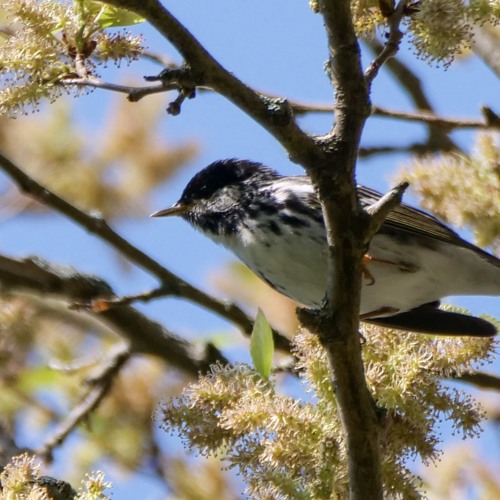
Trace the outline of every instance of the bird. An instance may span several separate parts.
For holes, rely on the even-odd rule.
[[[153,213],[151,217],[179,216],[210,239],[232,251],[245,265],[277,291],[305,307],[320,308],[326,295],[328,245],[321,204],[307,175],[284,176],[258,162],[232,158],[215,161],[200,171],[188,182],[179,199],[173,206]],[[458,295],[500,295],[500,260],[465,240],[435,217],[419,209],[402,203],[391,211],[377,233],[373,236],[365,257],[359,314],[362,321],[400,330],[442,335],[490,337],[498,334],[495,325],[484,319],[439,308],[442,297]],[[360,205],[365,208],[380,200],[381,193],[358,184],[357,193]]]

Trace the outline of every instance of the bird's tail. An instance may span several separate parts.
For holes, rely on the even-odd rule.
[[[428,303],[409,311],[391,316],[378,318],[372,318],[367,322],[382,326],[409,331],[424,333],[441,335],[464,336],[489,337],[497,335],[497,328],[491,323],[483,319],[461,313],[443,310],[438,308],[439,302]]]

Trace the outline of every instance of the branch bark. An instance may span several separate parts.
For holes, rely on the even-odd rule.
[[[366,385],[358,332],[362,266],[361,262],[364,251],[364,239],[368,229],[365,218],[357,199],[355,181],[355,168],[361,133],[371,109],[368,83],[362,72],[359,45],[355,35],[349,0],[320,0],[319,7],[324,19],[328,37],[330,74],[336,97],[336,121],[332,132],[325,138],[321,149],[326,153],[324,161],[308,170],[322,200],[330,252],[329,265],[329,277],[326,306],[317,314],[300,315],[302,319],[317,332],[326,350],[335,378],[335,387],[340,418],[343,426],[348,454],[349,491],[351,499],[382,498],[383,494],[380,459],[379,427],[374,402]]]
[[[191,71],[191,77],[196,86],[208,87],[225,97],[269,131],[285,148],[292,159],[306,167],[313,163],[318,154],[316,142],[297,125],[291,108],[285,99],[271,98],[252,89],[223,67],[181,23],[157,0],[104,0],[104,3],[131,10],[141,15],[157,29],[181,54]]]
[[[399,28],[408,2],[408,0],[400,0],[393,12],[389,17],[388,21],[389,25],[389,36],[385,44],[374,61],[370,65],[365,74],[366,79],[368,84],[371,85],[378,72],[383,65],[398,52],[400,43],[403,35]]]

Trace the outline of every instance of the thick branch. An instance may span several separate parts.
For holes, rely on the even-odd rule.
[[[160,357],[173,366],[193,377],[208,370],[210,364],[216,361],[227,362],[223,355],[212,346],[207,346],[204,355],[194,356],[195,349],[186,341],[169,331],[157,322],[151,320],[131,306],[121,306],[92,313],[95,318],[111,327],[114,331],[128,341],[132,354],[150,354]],[[0,285],[9,290],[22,291],[62,298],[68,302],[92,300],[97,297],[113,297],[111,288],[100,278],[79,273],[67,267],[52,265],[40,259],[30,259],[20,260],[0,255]]]
[[[145,18],[168,40],[175,46],[191,69],[193,81],[199,86],[205,86],[210,88],[228,99],[268,130],[286,149],[293,160],[307,166],[317,154],[314,141],[300,129],[294,119],[292,111],[285,99],[271,99],[253,90],[220,65],[213,57],[187,29],[157,0],[103,0],[108,4],[132,10]]]
[[[377,419],[373,402],[366,386],[358,336],[361,274],[366,216],[360,209],[356,195],[354,172],[361,132],[365,121],[371,110],[367,83],[361,67],[360,51],[353,27],[349,0],[319,0],[319,7],[324,19],[328,37],[330,74],[336,93],[336,122],[332,133],[317,139],[308,136],[296,125],[291,108],[285,100],[268,98],[252,90],[223,68],[177,20],[155,0],[106,0],[111,4],[130,9],[142,15],[156,27],[182,54],[197,86],[207,86],[229,99],[268,130],[287,150],[291,158],[304,166],[318,190],[323,205],[331,254],[329,261],[328,304],[313,324],[327,350],[336,378],[336,391],[348,449],[351,499],[382,498]]]
[[[320,11],[324,19],[328,37],[330,74],[336,97],[336,121],[332,132],[320,146],[327,154],[325,160],[308,171],[319,192],[323,207],[330,251],[327,296],[327,306],[319,313],[301,314],[301,318],[316,331],[326,350],[333,371],[340,418],[344,430],[348,455],[349,486],[351,499],[382,498],[383,493],[380,460],[379,428],[374,403],[366,384],[358,333],[362,266],[361,261],[364,252],[363,215],[358,203],[355,184],[355,168],[361,133],[365,122],[371,111],[368,86],[361,67],[360,50],[353,26],[349,0],[319,0]]]
[[[48,206],[63,214],[106,242],[131,261],[152,274],[162,281],[162,289],[166,295],[182,297],[200,305],[216,313],[239,326],[244,333],[250,335],[252,328],[252,320],[239,308],[234,304],[219,301],[194,287],[162,266],[156,261],[130,243],[113,230],[101,217],[85,213],[34,180],[4,156],[0,154],[0,166],[16,183],[22,191]],[[288,349],[289,341],[284,337],[276,334],[275,339],[278,347]]]

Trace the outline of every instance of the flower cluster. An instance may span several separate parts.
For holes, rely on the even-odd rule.
[[[495,135],[482,133],[478,136],[474,149],[470,155],[449,153],[415,159],[398,173],[398,178],[410,182],[412,188],[421,198],[421,205],[444,220],[460,227],[467,226],[473,230],[477,244],[481,246],[492,245],[496,251],[500,251],[500,149]]]
[[[138,58],[143,49],[141,36],[134,36],[127,32],[111,33],[104,29],[101,17],[104,7],[96,2],[85,2],[65,3],[52,0],[2,0],[0,6],[11,22],[9,30],[3,34],[6,38],[0,49],[0,114],[25,113],[27,109],[36,107],[42,98],[55,99],[63,92],[60,82],[67,78],[82,78],[94,74],[96,64],[104,63],[111,59],[116,62],[123,60],[130,61]]]
[[[442,62],[446,65],[452,62],[454,56],[470,45],[472,38],[472,24],[467,7],[462,0],[427,0],[419,3],[418,10],[410,19],[409,28],[413,36],[413,43],[418,55],[423,58]]]
[[[196,448],[202,455],[221,454],[231,467],[236,467],[246,482],[250,496],[262,498],[324,498],[348,496],[346,450],[337,413],[335,395],[332,390],[331,373],[325,354],[316,336],[304,331],[294,338],[296,366],[310,394],[309,398],[297,399],[281,394],[276,386],[262,379],[251,367],[241,364],[233,366],[215,366],[210,373],[188,387],[180,398],[174,399],[162,407],[163,428],[170,432],[177,431],[190,448]],[[367,340],[363,348],[367,380],[375,400],[385,413],[383,436],[383,478],[387,495],[408,498],[420,498],[419,479],[409,472],[405,465],[407,458],[417,455],[424,461],[434,460],[439,454],[438,423],[446,418],[465,437],[476,436],[483,413],[481,409],[470,397],[444,385],[441,378],[471,370],[474,364],[488,361],[495,345],[490,339],[464,338],[438,338],[399,332],[366,325],[363,334]]]
[[[461,53],[471,45],[474,32],[474,25],[482,25],[486,23],[498,25],[500,18],[500,2],[496,0],[427,0],[407,2],[402,24],[409,33],[417,55],[423,59],[448,65],[452,62],[453,58]],[[372,38],[378,30],[387,31],[389,25],[388,21],[396,8],[397,2],[390,0],[352,0],[351,9],[354,27],[358,36],[367,39]],[[315,0],[311,0],[310,6],[314,13],[320,13],[320,4]]]
[[[36,457],[27,453],[15,457],[3,469],[0,475],[0,483],[2,487],[1,495],[2,499],[18,498],[35,499],[64,498],[75,498],[75,500],[106,500],[110,498],[104,491],[111,488],[111,483],[105,480],[104,474],[99,471],[86,474],[77,494],[69,484],[40,474],[40,463],[36,461]]]

